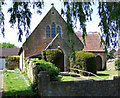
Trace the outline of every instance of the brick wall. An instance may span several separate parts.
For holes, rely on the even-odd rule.
[[[114,79],[112,80],[96,80],[98,81],[93,80],[89,80],[73,81],[66,81],[62,82],[56,81],[50,81],[50,78],[48,74],[46,73],[48,72],[42,71],[44,72],[40,72],[38,76],[39,78],[38,82],[39,94],[41,96],[118,96],[120,94],[119,90],[120,92],[120,77],[114,77]]]

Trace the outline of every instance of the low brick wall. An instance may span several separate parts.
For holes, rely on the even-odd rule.
[[[50,78],[47,72],[43,71],[41,71],[38,75],[38,85],[39,95],[42,96],[118,96],[120,92],[119,93],[120,89],[120,77],[114,77],[114,79],[112,80],[96,80],[98,81],[93,80],[89,80],[73,81],[66,81],[62,82],[56,81],[50,81]]]

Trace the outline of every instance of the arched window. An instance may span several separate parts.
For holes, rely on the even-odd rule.
[[[57,30],[57,34],[58,32],[61,36],[61,29],[58,25]]]
[[[51,33],[52,35],[50,36],[55,37],[56,33],[55,35],[55,24],[53,24],[55,23],[51,24]]]
[[[46,28],[46,38],[49,38],[50,36],[50,27],[48,25]]]

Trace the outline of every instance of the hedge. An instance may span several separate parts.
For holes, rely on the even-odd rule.
[[[55,78],[56,78],[56,75],[57,77],[60,72],[60,69],[58,68],[53,64],[49,62],[45,62],[47,61],[40,59],[42,60],[35,60],[36,64],[38,65],[35,67],[36,74],[37,74],[41,71],[47,71],[50,76],[50,78],[51,80]],[[32,60],[33,61],[34,63],[34,60]]]
[[[12,69],[19,68],[19,56],[8,56],[8,58],[6,60],[6,65],[5,65],[7,69]]]
[[[33,83],[32,85],[31,83],[31,86],[33,90],[33,91],[38,92],[38,75],[40,71],[47,71],[50,76],[50,80],[53,81],[58,79],[56,78],[59,74],[60,73],[60,69],[58,68],[53,64],[49,62],[45,62],[47,61],[40,59],[42,60],[35,59],[31,59],[32,61],[32,63],[36,63],[35,70],[35,79]]]
[[[56,66],[62,70],[60,71],[63,71],[64,65],[64,59],[63,61],[64,58],[63,51],[59,49],[46,49],[48,50],[43,50],[42,53],[42,59],[44,59],[44,60],[52,63],[56,65],[54,66]]]
[[[74,68],[82,70],[91,72],[95,74],[96,74],[96,67],[97,69],[96,63],[96,59],[94,54],[89,52],[81,51],[76,51],[75,54],[75,61],[74,61],[71,55],[70,60],[70,68]],[[88,75],[86,73],[82,72],[83,75]]]

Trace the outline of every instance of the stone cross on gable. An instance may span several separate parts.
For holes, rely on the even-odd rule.
[[[54,3],[51,3],[52,6],[54,6]]]

